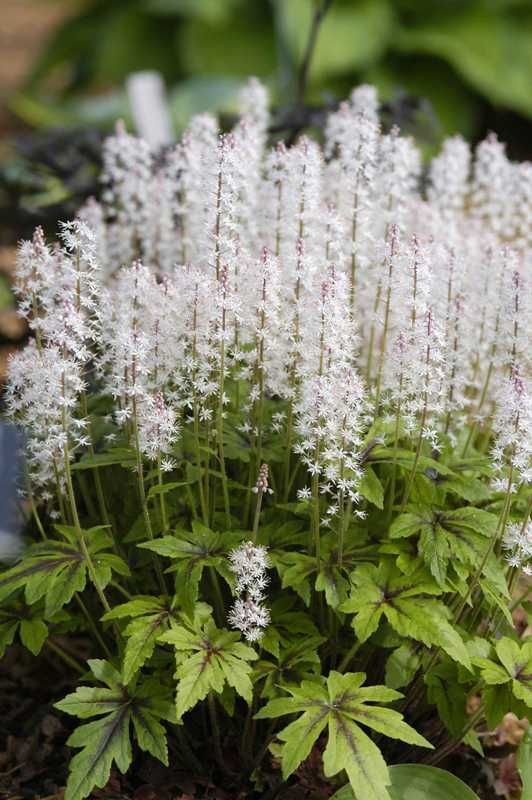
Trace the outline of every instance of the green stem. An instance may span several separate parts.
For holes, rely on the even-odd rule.
[[[466,605],[477,585],[498,538],[504,532],[507,522],[511,506],[513,470],[513,463],[510,467],[507,486],[503,508],[499,521],[494,533],[491,537],[482,560],[473,577],[468,587],[468,589],[457,610],[454,621],[459,622]]]
[[[70,508],[80,546],[93,584],[99,597],[101,603],[106,613],[112,611],[101,585],[84,537],[84,533],[81,527],[72,481],[68,449],[67,443],[64,447],[64,461],[65,477]],[[66,431],[66,424],[64,426]]]
[[[145,485],[142,458],[140,447],[140,439],[138,425],[136,397],[134,396],[132,401],[133,409],[133,430],[135,441],[137,483],[142,512],[147,534],[151,542],[155,539],[148,507]],[[161,566],[156,553],[151,552],[151,557],[160,590],[163,595],[167,594],[166,586]]]
[[[480,720],[484,714],[484,706],[482,702],[478,709],[473,713],[468,721],[462,729],[459,735],[446,744],[436,750],[428,756],[424,758],[422,763],[434,766],[453,753],[458,748],[469,731],[473,729]]]
[[[214,743],[215,757],[220,768],[224,773],[226,771],[221,744],[221,740],[214,696],[212,692],[209,692],[208,697],[208,704],[209,714]]]
[[[354,657],[362,645],[362,641],[356,640],[344,657],[340,663],[338,670],[340,673],[344,673]]]
[[[402,514],[408,502],[415,478],[418,465],[421,454],[422,443],[427,413],[427,395],[425,392],[424,403],[417,444],[414,462],[408,481],[403,498],[399,514]]]
[[[76,593],[75,599],[87,622],[94,638],[108,659],[112,659],[112,654],[101,635],[91,615],[79,593]]]
[[[263,496],[263,492],[259,490],[257,494],[257,498],[254,517],[252,532],[252,540],[255,545],[258,532],[260,522],[260,518]]]
[[[167,515],[165,494],[161,490],[159,497],[163,530],[164,535],[168,529],[168,519]],[[164,484],[161,466],[161,455],[159,451],[157,458],[157,476],[158,486],[162,489]]]
[[[209,568],[209,575],[214,594],[215,603],[214,603],[218,625],[223,625],[225,617],[225,606],[222,591],[216,570],[213,568]]]
[[[86,670],[71,656],[61,647],[50,638],[46,640],[45,644],[48,648],[62,659],[62,661],[79,674],[83,675]]]

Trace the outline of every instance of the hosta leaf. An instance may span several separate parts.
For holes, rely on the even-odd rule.
[[[388,702],[401,698],[400,694],[384,686],[364,687],[365,673],[349,673],[344,675],[332,671],[325,682],[304,681],[298,686],[286,687],[291,696],[272,700],[254,716],[258,719],[271,718],[298,713],[302,714],[278,734],[278,738],[284,743],[281,750],[283,777],[287,778],[309,754],[322,731],[327,727],[328,739],[323,756],[324,774],[330,778],[345,769],[355,796],[361,800],[383,800],[389,797],[387,790],[390,781],[386,764],[377,746],[362,729],[359,723],[393,738],[424,747],[433,746],[404,722],[399,712],[369,704],[377,701]]]
[[[493,105],[506,106],[527,115],[532,114],[532,105],[527,78],[532,68],[531,44],[532,40],[532,18],[527,4],[523,6],[525,13],[517,14],[502,14],[496,4],[486,3],[461,4],[456,13],[448,14],[444,13],[419,17],[419,23],[405,27],[398,31],[396,45],[401,51],[417,54],[427,53],[445,60],[472,86],[491,101]]]
[[[95,677],[106,684],[106,688],[82,686],[55,705],[61,711],[83,719],[94,717],[99,718],[77,727],[66,743],[70,746],[83,749],[70,761],[70,772],[65,793],[65,800],[81,800],[89,795],[94,787],[103,788],[108,781],[113,762],[123,774],[129,768],[132,758],[130,727],[132,721],[139,747],[168,764],[165,730],[158,720],[167,717],[166,710],[165,690],[151,682],[146,692],[142,685],[128,691],[114,667],[106,661],[94,660],[88,662]]]
[[[451,773],[439,768],[420,764],[398,764],[389,767],[389,775],[391,782],[389,789],[390,800],[479,800],[478,796],[462,781]],[[332,796],[331,800],[354,800],[354,796],[350,786],[346,785]]]

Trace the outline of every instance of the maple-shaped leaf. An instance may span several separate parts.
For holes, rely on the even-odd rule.
[[[125,684],[129,684],[139,670],[153,654],[157,640],[162,633],[170,628],[171,623],[179,621],[187,617],[177,603],[177,598],[146,596],[139,595],[127,602],[116,606],[102,618],[105,621],[129,618],[129,622],[124,629],[123,633],[127,640],[124,655],[122,673]],[[195,608],[196,614],[203,614],[203,618],[208,618],[211,609],[206,604],[197,603]]]
[[[321,557],[319,567],[315,556],[310,556],[304,553],[289,551],[274,550],[269,552],[269,557],[273,565],[277,570],[281,579],[283,588],[292,588],[301,598],[307,606],[310,604],[312,588],[325,594],[325,599],[328,605],[336,609],[347,596],[349,585],[348,574],[360,559],[367,560],[368,549],[351,544],[347,544],[343,552],[342,567],[338,562],[338,538],[334,537],[322,537],[321,550]]]
[[[389,703],[401,698],[401,694],[384,686],[363,686],[366,677],[365,673],[350,673],[343,675],[334,671],[320,681],[303,681],[300,686],[288,688],[291,696],[271,700],[255,715],[255,719],[274,718],[289,714],[301,715],[276,735],[284,743],[281,750],[282,770],[285,779],[293,773],[310,752],[321,733],[327,728],[328,738],[323,755],[324,775],[330,778],[345,769],[357,800],[390,800],[387,787],[390,783],[387,766],[378,747],[360,725],[392,738],[422,747],[433,747],[430,743],[406,723],[399,712],[373,704],[377,702]]]
[[[444,586],[449,565],[456,561],[463,563],[474,569],[482,561],[489,545],[486,539],[492,537],[498,526],[498,517],[484,510],[468,507],[451,510],[445,510],[437,508],[414,507],[406,513],[402,514],[395,519],[390,528],[390,538],[394,539],[414,536],[418,537],[418,552],[440,586]],[[493,554],[486,562],[484,572],[488,577],[497,572]]]
[[[71,759],[69,776],[65,793],[65,800],[81,800],[89,795],[94,787],[102,788],[108,782],[113,762],[123,774],[128,770],[132,759],[132,752],[130,736],[132,724],[139,747],[168,765],[168,757],[165,731],[160,719],[174,720],[171,698],[158,680],[150,679],[132,689],[126,688],[121,675],[108,661],[90,660],[88,664],[95,679],[105,685],[97,687],[81,686],[76,691],[57,703],[55,707],[64,712],[82,719],[97,718],[76,728],[67,741],[68,746],[82,749]]]
[[[378,567],[368,564],[358,567],[351,575],[353,586],[350,597],[339,606],[341,611],[354,614],[353,626],[359,639],[364,642],[376,631],[382,618],[386,619],[394,630],[402,636],[420,641],[427,646],[439,646],[454,659],[470,670],[471,666],[470,656],[459,634],[449,622],[450,612],[443,602],[431,596],[440,594],[441,590],[437,583],[429,576],[420,571],[404,576],[392,563],[383,563]]]
[[[251,667],[249,662],[259,658],[255,650],[239,641],[241,634],[223,629],[218,629],[211,620],[200,627],[190,629],[182,625],[173,625],[170,630],[160,636],[159,641],[171,644],[175,647],[177,668],[175,676],[178,680],[176,699],[176,709],[178,719],[211,692],[222,694],[226,683],[250,704],[252,696]]]
[[[481,668],[481,676],[487,686],[483,693],[486,707],[486,714],[490,727],[496,727],[503,715],[509,711],[513,711],[521,717],[528,716],[526,708],[532,708],[532,641],[526,641],[522,644],[508,637],[503,637],[495,643],[495,652],[498,660],[479,657],[474,658],[474,663]]]
[[[147,549],[176,562],[166,572],[175,572],[176,592],[180,604],[191,617],[198,597],[200,581],[205,568],[214,569],[232,587],[234,583],[234,576],[229,567],[227,556],[229,550],[240,542],[240,538],[212,531],[196,519],[192,524],[192,532],[178,531],[178,535],[168,535],[137,545],[141,548]]]
[[[57,540],[49,540],[32,546],[27,549],[21,561],[0,576],[0,601],[18,589],[23,587],[26,601],[30,606],[44,597],[45,603],[45,617],[51,617],[72,599],[73,595],[84,590],[89,576],[88,566],[79,537],[83,537],[94,566],[100,586],[104,587],[110,582],[113,572],[128,576],[130,571],[124,561],[114,554],[106,551],[112,547],[112,539],[109,533],[101,526],[78,532],[76,528],[57,524],[56,529],[65,536],[65,541]]]

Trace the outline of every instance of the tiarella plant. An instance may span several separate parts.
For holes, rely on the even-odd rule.
[[[138,747],[168,764],[168,736],[174,763],[215,774],[237,793],[261,784],[261,768],[271,760],[287,781],[314,749],[333,788],[348,781],[357,800],[387,800],[388,765],[409,761],[437,764],[464,742],[479,751],[477,731],[495,727],[508,710],[525,717],[532,704],[532,650],[518,639],[511,618],[521,573],[531,574],[532,430],[529,273],[532,260],[532,167],[507,161],[503,146],[492,136],[472,155],[464,140],[450,139],[425,173],[414,141],[380,129],[376,91],[362,86],[330,117],[323,146],[303,136],[292,146],[267,147],[267,97],[255,80],[242,93],[242,114],[233,131],[219,135],[214,118],[200,115],[175,147],[159,154],[121,128],[105,143],[103,205],[91,201],[50,246],[40,232],[21,246],[17,270],[19,306],[33,334],[27,347],[10,360],[7,413],[24,430],[27,447],[24,504],[31,516],[27,536],[42,539],[0,575],[0,641],[5,647],[17,638],[35,654],[47,646],[82,683],[56,707],[85,721],[68,740],[75,749],[65,800],[79,800],[108,781],[112,765],[126,772]],[[94,643],[87,668],[64,645],[71,628],[84,630]]]

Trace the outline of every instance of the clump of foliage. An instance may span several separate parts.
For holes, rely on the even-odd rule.
[[[509,610],[520,573],[530,574],[532,469],[529,321],[530,215],[516,213],[530,203],[531,165],[511,164],[493,136],[478,147],[474,160],[465,141],[451,138],[432,163],[422,191],[420,154],[411,139],[380,131],[375,90],[360,86],[329,120],[323,148],[304,136],[291,147],[266,148],[267,96],[255,80],[242,92],[242,114],[232,133],[220,135],[213,117],[195,117],[181,142],[162,156],[121,128],[105,143],[102,205],[92,202],[61,229],[59,244],[49,246],[39,230],[20,249],[16,278],[19,307],[34,334],[29,345],[10,360],[7,412],[25,431],[27,450],[26,502],[41,541],[30,545],[18,563],[0,574],[1,640],[4,647],[17,638],[36,655],[46,645],[82,676],[79,687],[56,707],[83,721],[68,740],[75,749],[65,800],[79,800],[107,782],[113,764],[125,773],[138,747],[168,765],[168,737],[174,764],[201,763],[237,792],[261,783],[264,766],[272,757],[287,782],[309,755],[322,756],[324,775],[360,800],[388,798],[392,763],[437,764],[463,743],[481,752],[477,730],[495,727],[507,711],[525,717],[532,703],[532,644],[517,637]],[[89,674],[57,641],[56,634],[82,628],[94,641]]]

